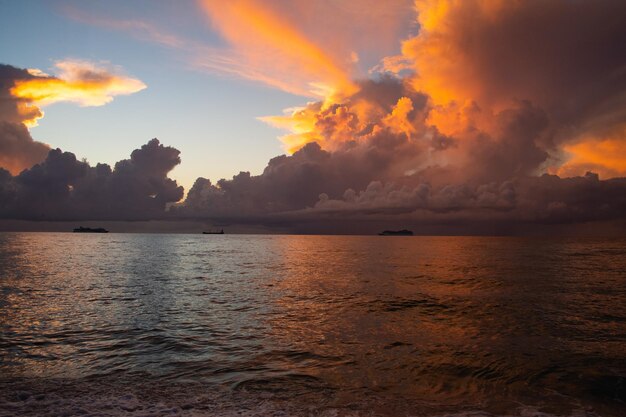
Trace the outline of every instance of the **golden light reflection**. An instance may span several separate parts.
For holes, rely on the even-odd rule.
[[[283,365],[293,372],[304,371],[338,386],[375,386],[405,395],[421,394],[431,399],[441,394],[438,386],[444,378],[436,369],[459,360],[458,353],[472,347],[473,340],[490,325],[478,312],[456,310],[451,307],[469,306],[478,294],[497,298],[499,290],[482,292],[480,276],[468,272],[467,263],[490,261],[488,254],[473,249],[476,240],[427,237],[391,240],[380,246],[376,237],[342,237],[290,236],[273,240],[273,251],[281,260],[281,272],[271,285],[276,297],[276,307],[282,312],[270,318],[273,334],[279,345],[285,345],[296,351],[310,352],[311,357],[337,361],[334,367],[315,367],[311,362],[303,363],[296,359]],[[400,375],[412,377],[406,384],[396,384]],[[467,381],[451,381],[460,392]],[[399,369],[408,359],[410,367]],[[410,357],[421,358],[413,363]],[[423,361],[427,356],[430,366]],[[375,247],[376,257],[370,250]],[[476,310],[481,309],[479,300]]]

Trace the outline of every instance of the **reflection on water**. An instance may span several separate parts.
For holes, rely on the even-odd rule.
[[[30,392],[49,391],[54,384],[62,384],[67,397],[79,385],[93,394],[103,390],[124,392],[141,384],[143,397],[155,392],[167,399],[196,396],[210,388],[215,395],[207,403],[254,408],[269,401],[279,401],[293,413],[317,415],[328,409],[386,415],[458,413],[469,409],[494,414],[523,414],[529,408],[563,416],[583,410],[588,415],[621,416],[626,402],[626,240],[578,239],[413,237],[266,236],[10,234],[0,234],[0,384]],[[14,388],[3,399],[22,413],[35,413],[40,404],[31,398],[22,401]],[[180,411],[207,410],[198,403]]]

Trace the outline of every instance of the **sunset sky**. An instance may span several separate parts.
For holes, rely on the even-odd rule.
[[[3,62],[22,68],[37,68],[55,75],[55,61],[75,59],[116,66],[124,73],[139,79],[148,86],[138,94],[118,98],[111,104],[100,107],[80,107],[73,103],[61,102],[45,107],[46,117],[31,131],[34,138],[72,152],[93,162],[113,163],[154,136],[184,152],[184,163],[172,175],[189,188],[198,175],[214,178],[230,177],[244,167],[259,172],[269,158],[281,152],[281,145],[276,139],[277,131],[256,120],[257,116],[281,112],[282,108],[300,104],[302,99],[273,88],[207,71],[194,64],[195,54],[186,50],[186,45],[172,46],[159,42],[159,34],[183,37],[207,46],[220,45],[220,39],[194,2],[148,1],[121,2],[47,1],[1,1],[0,38]]]
[[[167,215],[198,218],[256,221],[315,221],[348,215],[381,222],[391,218],[423,222],[515,221],[568,222],[622,219],[626,170],[626,7],[622,1],[392,0],[320,1],[203,0],[191,1],[4,1],[0,1],[1,103],[0,166],[6,169],[7,202],[2,217],[43,219],[69,218],[143,218],[140,213],[129,214],[124,207],[151,207],[145,218],[155,218],[174,202],[182,203]],[[41,212],[29,211],[33,195],[43,199],[33,184],[53,184],[60,191],[39,204]],[[74,155],[58,154],[74,171],[50,175],[54,162],[46,153],[55,147]],[[97,210],[86,207],[95,186],[107,190]],[[97,172],[97,162],[110,165]],[[130,203],[129,196],[147,201]]]
[[[270,158],[283,152],[283,147],[277,138],[282,132],[256,119],[261,116],[282,114],[283,109],[301,105],[317,97],[306,84],[316,81],[317,62],[312,58],[310,73],[301,79],[276,62],[260,62],[255,69],[254,57],[245,56],[239,61],[227,63],[240,47],[244,51],[246,46],[233,42],[219,24],[228,20],[218,14],[225,2],[119,1],[1,1],[0,34],[3,63],[23,68],[36,68],[53,75],[58,73],[55,61],[76,60],[116,67],[123,73],[140,80],[146,85],[145,90],[128,97],[120,97],[107,106],[88,108],[62,101],[44,108],[46,115],[31,132],[35,139],[72,152],[93,162],[113,163],[153,137],[179,149],[185,161],[170,175],[188,188],[199,175],[214,179],[232,176],[242,170],[260,173]],[[301,32],[303,40],[310,35],[312,46],[322,37],[327,37],[319,48],[320,53],[337,54],[337,59],[350,60],[352,51],[364,62],[348,63],[341,69],[362,77],[385,56],[399,53],[401,40],[417,27],[411,1],[388,3],[396,9],[384,12],[385,33],[371,30],[381,17],[370,8],[378,2],[368,0],[366,8],[346,2],[320,2],[316,5],[298,4],[300,8],[276,14],[276,19],[289,19],[289,13],[300,20],[292,22],[294,33]],[[325,7],[336,7],[343,15],[321,26],[319,21],[328,19]],[[289,41],[289,35],[277,31],[274,38],[263,39],[270,45]],[[265,2],[231,2],[243,11],[252,10]],[[351,39],[329,38],[328,27],[352,32],[340,34]],[[273,2],[271,10],[282,11],[291,2]],[[358,31],[368,29],[370,39],[363,39]],[[300,49],[299,45],[285,43],[285,49]],[[245,20],[231,26],[239,32]],[[343,27],[349,21],[355,28]],[[294,58],[294,65],[299,65],[298,58]]]

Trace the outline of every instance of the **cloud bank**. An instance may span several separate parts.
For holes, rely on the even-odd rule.
[[[56,149],[50,150],[44,161],[14,176],[4,169],[0,169],[0,218],[35,220],[68,220],[91,219],[118,220],[140,220],[162,218],[168,204],[179,201],[183,197],[184,191],[175,181],[166,176],[180,162],[179,151],[173,148],[162,146],[156,138],[139,148],[133,151],[129,159],[117,162],[113,168],[106,164],[98,164],[92,168],[88,163],[77,160],[74,154]]]

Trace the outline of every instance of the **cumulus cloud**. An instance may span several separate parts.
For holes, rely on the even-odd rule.
[[[33,140],[26,126],[21,123],[13,123],[5,121],[0,121],[0,167],[4,168],[13,173],[18,173],[23,169],[32,166],[43,159],[50,149],[47,144]]]
[[[130,158],[117,162],[113,168],[106,164],[98,164],[92,167],[86,162],[77,160],[74,154],[56,149],[50,150],[44,161],[13,176],[5,170],[0,170],[0,217],[14,219],[39,220],[67,220],[86,219],[131,220],[163,218],[167,205],[178,201],[183,197],[184,191],[175,181],[166,176],[180,162],[179,151],[171,147],[164,147],[156,138],[139,148],[133,151]]]

